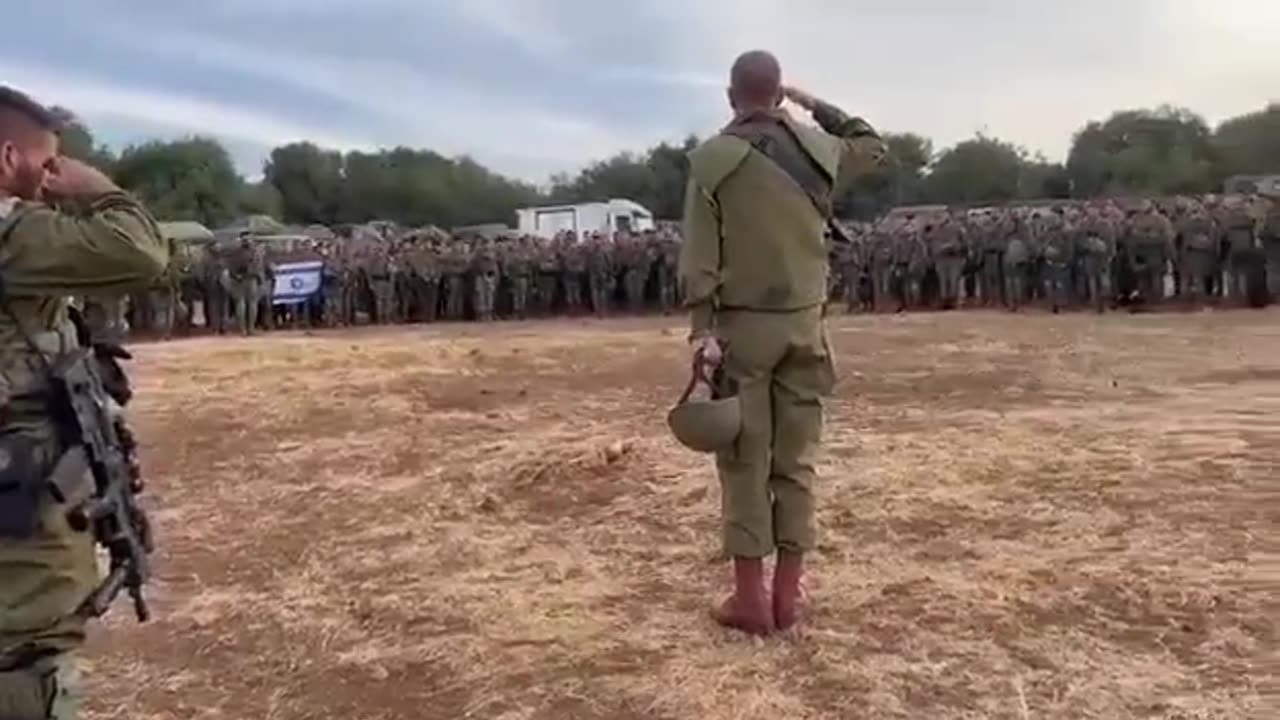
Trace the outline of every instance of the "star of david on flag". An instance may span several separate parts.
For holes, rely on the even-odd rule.
[[[272,265],[275,280],[272,295],[272,304],[277,305],[292,305],[306,302],[319,292],[322,282],[323,261],[305,261]]]

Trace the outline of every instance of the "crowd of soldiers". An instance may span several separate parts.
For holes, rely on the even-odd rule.
[[[104,315],[103,325],[124,324],[137,331],[164,336],[188,333],[199,327],[218,333],[248,333],[280,327],[340,327],[368,323],[386,324],[468,320],[487,321],[567,314],[640,313],[656,307],[668,312],[678,306],[676,268],[679,250],[679,235],[670,230],[615,235],[590,234],[580,238],[566,231],[549,240],[531,236],[450,236],[437,230],[404,231],[386,223],[343,230],[330,238],[309,240],[280,251],[247,235],[226,247],[215,244],[192,244],[179,248],[169,272],[149,293],[131,297]],[[273,304],[274,268],[307,259],[322,261],[320,289],[304,302],[290,305]]]
[[[852,310],[904,310],[929,307],[998,306],[1016,310],[1033,301],[1055,311],[1074,307],[1089,307],[1101,311],[1114,306],[1148,307],[1178,298],[1189,304],[1209,303],[1263,305],[1280,294],[1280,204],[1255,196],[1205,196],[1063,202],[993,208],[931,208],[893,212],[874,223],[846,227],[846,242],[835,246],[831,290]]]
[[[175,249],[175,260],[159,286],[103,313],[102,320],[164,337],[195,330],[248,333],[280,327],[340,327],[368,323],[390,324],[589,314],[669,312],[680,304],[677,270],[680,236],[674,228],[614,235],[562,233],[552,239],[524,236],[451,236],[437,229],[402,230],[389,222],[351,228],[278,250],[246,234],[227,244],[189,244]],[[930,308],[1042,306],[1050,310],[1150,306],[1176,298],[1190,303],[1265,304],[1280,293],[1280,203],[1244,196],[1202,196],[1119,201],[1105,200],[974,209],[937,207],[897,209],[872,224],[848,223],[832,245],[831,297],[850,312],[899,311]],[[308,259],[322,261],[319,291],[299,305],[273,305],[273,268],[281,263]]]

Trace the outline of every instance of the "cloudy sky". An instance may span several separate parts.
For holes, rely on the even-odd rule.
[[[244,173],[257,176],[268,148],[297,138],[348,149],[406,144],[475,157],[498,170],[539,182],[613,152],[714,130],[727,118],[722,89],[731,59],[741,50],[764,46],[780,55],[788,80],[865,117],[879,128],[924,133],[942,147],[982,130],[1061,159],[1076,128],[1115,109],[1170,103],[1192,108],[1213,122],[1280,99],[1279,0],[906,0],[870,2],[854,0],[408,0],[12,0],[5,3],[6,42],[0,49],[0,80],[77,111],[101,138],[117,147],[146,138],[211,133],[226,142]]]

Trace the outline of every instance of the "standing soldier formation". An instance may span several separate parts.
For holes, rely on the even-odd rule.
[[[834,367],[824,325],[832,196],[839,183],[876,166],[887,152],[871,126],[797,89],[783,87],[779,64],[771,54],[758,51],[742,55],[733,65],[728,96],[735,117],[721,133],[693,151],[685,214],[685,239],[678,272],[691,318],[690,348],[694,375],[714,386],[716,415],[708,417],[700,403],[686,400],[669,417],[673,431],[693,449],[714,451],[723,495],[722,542],[733,563],[734,593],[713,612],[719,624],[760,635],[793,627],[802,619],[801,584],[805,555],[815,544],[814,511],[815,456],[820,442],[823,398],[834,389]],[[781,108],[784,98],[809,111],[824,133],[797,123]],[[771,594],[765,587],[765,559],[776,554]]]
[[[1230,306],[1259,306],[1280,298],[1279,203],[1258,197],[1211,196],[1127,201],[1101,200],[989,208],[896,210],[873,224],[850,226],[856,248],[843,250],[834,270],[843,276],[833,285],[847,289],[869,283],[867,310],[888,311],[985,306],[1017,310],[1033,302],[1051,311],[1076,308],[1104,309],[1120,305],[1153,307],[1171,303],[1193,307],[1208,303]]]
[[[1247,195],[1122,200],[1070,201],[982,208],[925,207],[896,209],[874,223],[842,224],[846,242],[830,249],[829,297],[855,313],[998,306],[1017,310],[1032,304],[1053,311],[1131,306],[1259,305],[1280,297],[1280,203]],[[512,319],[583,314],[670,312],[681,299],[676,270],[683,238],[674,230],[585,235],[563,232],[551,240],[536,237],[454,238],[437,229],[400,231],[383,225],[313,243],[306,257],[324,262],[322,286],[304,319],[314,326],[335,327],[357,324]],[[232,326],[245,333],[271,328],[271,263],[299,259],[274,257],[246,233],[232,248],[183,247],[169,275],[129,298],[85,298],[110,332],[123,336],[126,327],[160,336],[194,330],[198,314],[205,330],[222,333]]]

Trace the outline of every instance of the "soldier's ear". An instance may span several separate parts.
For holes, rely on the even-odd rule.
[[[0,180],[6,181],[16,175],[21,162],[21,157],[19,151],[12,141],[6,140],[0,143]]]

